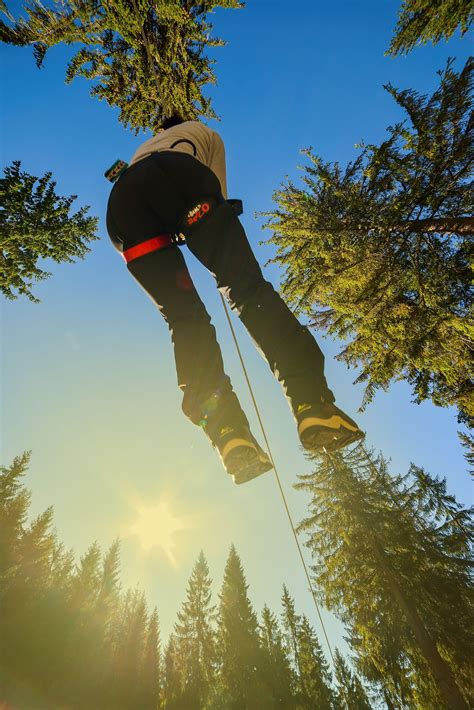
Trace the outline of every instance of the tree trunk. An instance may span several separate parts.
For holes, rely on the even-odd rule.
[[[469,706],[463,697],[450,667],[440,655],[435,642],[431,638],[416,608],[406,597],[399,583],[397,575],[393,572],[384,552],[377,540],[374,540],[375,548],[380,561],[383,567],[388,573],[394,594],[417,642],[420,650],[428,664],[439,691],[449,710],[469,710]]]
[[[474,217],[469,217],[447,218],[432,218],[417,220],[411,220],[395,227],[402,231],[411,231],[420,232],[424,231],[470,235],[474,234]]]

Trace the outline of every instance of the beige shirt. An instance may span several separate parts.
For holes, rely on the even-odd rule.
[[[161,132],[144,142],[133,155],[130,165],[145,157],[155,151],[176,150],[194,155],[193,145],[186,142],[180,142],[174,148],[170,147],[177,141],[181,140],[190,141],[196,148],[196,158],[213,171],[219,180],[223,196],[227,200],[225,149],[224,144],[218,133],[197,121],[186,121]]]

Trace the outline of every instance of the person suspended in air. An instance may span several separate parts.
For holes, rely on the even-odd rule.
[[[182,408],[187,418],[202,428],[218,452],[226,470],[239,485],[271,469],[272,463],[251,432],[248,420],[225,372],[221,352],[210,317],[194,286],[179,244],[180,238],[216,279],[218,288],[238,315],[283,388],[295,419],[301,444],[308,451],[334,451],[364,436],[355,422],[335,405],[335,398],[324,377],[324,356],[309,330],[299,322],[272,285],[265,280],[238,217],[237,201],[227,199],[225,147],[218,133],[196,120],[186,121],[176,115],[165,120],[157,134],[140,145],[128,165],[119,161],[105,174],[114,184],[107,204],[107,230],[112,243],[124,257],[128,270],[157,306],[167,323],[173,342],[178,384],[183,393]]]

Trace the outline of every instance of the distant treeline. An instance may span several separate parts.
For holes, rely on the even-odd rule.
[[[353,655],[351,664],[335,650],[335,666],[331,669],[308,617],[297,613],[292,597],[284,586],[279,618],[265,605],[259,618],[251,605],[243,565],[233,545],[230,549],[218,601],[212,602],[212,583],[204,553],[200,554],[190,576],[182,608],[166,646],[161,643],[157,609],[149,610],[144,594],[138,589],[122,591],[119,578],[119,541],[104,554],[95,542],[78,563],[59,541],[52,527],[52,508],[29,522],[30,495],[20,481],[29,464],[30,452],[18,457],[0,473],[0,667],[0,701],[10,710],[48,710],[81,708],[89,710],[261,710],[368,709],[373,707],[433,709],[469,707],[469,667],[472,656],[469,562],[469,514],[446,491],[445,485],[414,465],[407,476],[389,476],[386,462],[360,447],[318,462],[314,474],[302,477],[298,486],[310,492],[310,515],[300,526],[309,532],[308,544],[314,556],[314,582],[324,604],[342,618]]]
[[[371,708],[361,683],[338,652],[334,681],[315,632],[306,616],[297,614],[288,589],[283,589],[281,621],[265,606],[259,620],[249,600],[243,566],[233,545],[230,550],[217,606],[212,603],[211,580],[205,556],[201,551],[190,577],[185,599],[168,643],[162,648],[157,609],[149,610],[144,593],[137,589],[121,592],[119,576],[120,552],[117,540],[104,555],[95,542],[76,565],[72,551],[66,551],[52,528],[53,514],[51,507],[31,522],[27,522],[30,495],[20,481],[29,464],[29,452],[15,459],[10,467],[1,469],[0,486],[1,516],[0,575],[1,585],[1,640],[0,707],[18,710],[55,710],[60,708],[154,710],[161,708],[179,710],[308,709],[318,707],[343,708],[344,691],[357,699],[357,708]]]

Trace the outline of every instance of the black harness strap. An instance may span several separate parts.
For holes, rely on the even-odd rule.
[[[187,143],[191,145],[193,149],[193,153],[195,158],[197,155],[197,150],[195,145],[191,140],[187,139],[180,139],[176,141],[170,146],[170,149],[172,149],[177,145],[180,143]]]

